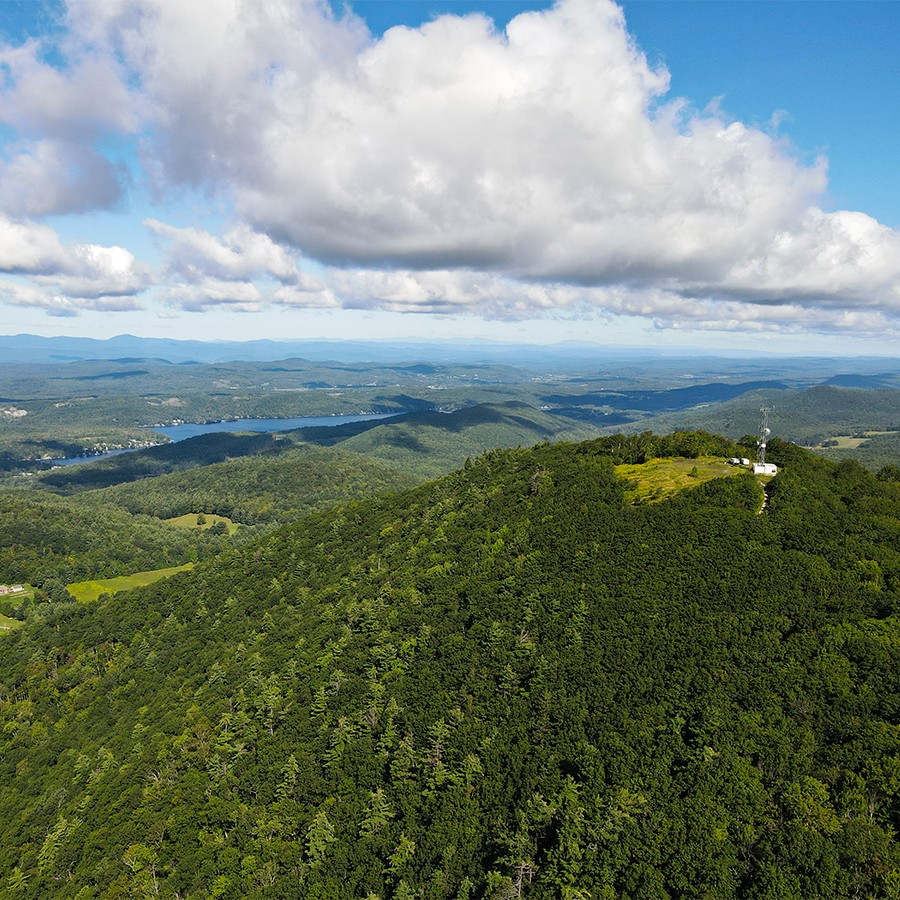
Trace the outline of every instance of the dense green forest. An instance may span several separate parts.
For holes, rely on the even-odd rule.
[[[648,434],[486,453],[450,475],[398,495],[353,502],[266,533],[168,581],[48,616],[0,639],[0,893],[9,897],[329,898],[333,900],[633,898],[893,898],[900,892],[900,488],[889,468],[879,479],[852,462],[830,463],[776,440],[769,454],[782,467],[758,515],[760,484],[749,475],[712,480],[657,503],[629,504],[613,466],[667,456],[731,456],[741,448],[701,432],[661,437]]]
[[[215,513],[245,524],[283,522],[338,502],[411,487],[419,480],[374,460],[339,449],[305,445],[279,452],[248,456],[93,490],[80,495],[78,500],[119,506],[132,512],[168,518],[192,512]],[[97,481],[95,471],[102,463],[84,468],[84,478]]]
[[[521,402],[509,401],[504,403],[482,404],[457,410],[451,413],[423,412],[410,414],[397,420],[390,420],[341,441],[341,447],[422,477],[433,477],[459,467],[467,458],[498,447],[529,446],[541,441],[582,439],[596,435],[599,427],[535,409]]]
[[[118,507],[95,504],[79,507],[50,496],[18,493],[0,495],[0,583],[29,583],[56,599],[66,599],[64,586],[70,582],[94,578],[109,578],[137,571],[174,566],[209,556],[225,547],[225,540],[218,536],[187,531],[148,516],[135,516]]]
[[[891,433],[869,435],[860,443],[852,449],[844,449],[829,447],[818,447],[815,452],[827,458],[836,461],[843,459],[854,459],[873,471],[877,471],[888,465],[900,465],[900,427]],[[900,419],[900,413],[896,418]]]

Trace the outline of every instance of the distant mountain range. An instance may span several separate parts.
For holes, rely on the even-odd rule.
[[[154,360],[173,363],[210,363],[230,361],[263,361],[299,357],[311,360],[340,360],[344,362],[424,362],[432,363],[491,362],[552,368],[616,360],[667,365],[679,360],[689,360],[700,372],[705,365],[726,358],[739,358],[752,368],[756,363],[770,370],[779,357],[745,352],[712,352],[705,350],[622,347],[583,342],[566,342],[549,345],[527,345],[476,340],[395,340],[375,341],[314,339],[307,340],[204,341],[141,337],[125,334],[104,340],[64,336],[46,337],[28,334],[0,335],[0,361],[25,362],[63,362],[87,359],[106,359],[127,362]],[[846,367],[878,377],[885,368],[897,367],[896,359],[856,358]],[[800,371],[815,370],[822,360],[810,358],[792,359],[792,364]]]
[[[121,335],[105,340],[75,337],[49,337],[22,334],[0,337],[0,354],[4,360],[62,362],[87,359],[106,359],[128,362],[151,359],[173,363],[280,360],[295,357],[313,360],[340,360],[346,362],[428,361],[437,363],[498,361],[531,364],[555,358],[593,360],[602,355],[606,357],[666,356],[655,350],[607,348],[600,345],[571,343],[546,346],[462,341],[444,342],[438,341],[256,340],[243,342],[180,340]]]

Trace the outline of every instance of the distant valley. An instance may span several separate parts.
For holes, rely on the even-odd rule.
[[[306,349],[312,358],[253,359],[262,349],[255,345],[199,345],[195,342],[66,342],[26,338],[2,338],[11,350],[0,367],[0,472],[31,470],[41,460],[166,441],[152,426],[171,423],[329,415],[451,413],[477,406],[517,402],[558,421],[545,418],[535,439],[650,429],[660,431],[697,426],[734,436],[755,431],[759,405],[773,405],[776,434],[814,447],[833,437],[872,431],[892,432],[900,418],[900,372],[895,362],[883,360],[723,359],[646,356],[580,347],[517,348],[493,345],[457,348],[426,345],[352,345],[347,362],[319,359],[324,347],[336,355],[343,351],[338,344],[291,345],[291,349]],[[459,437],[458,420],[405,420],[394,423],[410,447],[417,427],[432,435],[443,428]],[[171,357],[112,357],[116,350],[139,345],[170,353]],[[517,434],[477,445],[478,449],[523,442]],[[76,352],[107,353],[104,359],[77,358]],[[232,352],[252,357],[205,361]],[[347,431],[327,437],[309,435],[313,441],[332,440]],[[29,347],[46,359],[28,361]],[[270,354],[287,345],[264,344]],[[67,350],[56,355],[45,352],[51,346]],[[484,358],[495,351],[496,361]]]

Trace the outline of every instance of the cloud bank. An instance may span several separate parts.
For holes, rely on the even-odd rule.
[[[501,33],[486,16],[442,16],[416,29],[395,27],[376,39],[352,13],[336,19],[325,2],[273,0],[260,4],[215,0],[186,4],[160,0],[70,0],[66,45],[72,61],[64,72],[52,68],[33,45],[5,49],[4,121],[20,133],[21,148],[0,164],[0,202],[18,218],[118,203],[127,180],[97,149],[98,136],[139,134],[144,176],[164,192],[196,187],[230,200],[236,223],[219,238],[200,227],[181,229],[154,219],[145,223],[166,248],[159,295],[167,304],[198,311],[220,306],[251,311],[266,305],[329,306],[525,318],[553,313],[590,315],[602,310],[651,317],[662,327],[792,328],[884,331],[900,320],[900,235],[862,213],[820,209],[827,183],[826,162],[803,163],[785,140],[670,97],[668,72],[650,64],[629,35],[621,9],[608,0],[562,0],[546,11],[521,13]],[[136,261],[94,261],[93,274],[50,273],[40,226],[31,245],[18,233],[7,250],[7,271],[33,271],[85,296],[105,296],[84,279],[120,284],[119,296],[150,282]],[[300,269],[302,256],[318,262],[316,278]]]
[[[266,303],[288,306],[322,308],[340,305],[332,292],[322,282],[302,271],[296,254],[277,244],[268,236],[243,225],[234,226],[220,239],[198,228],[179,228],[154,220],[144,222],[166,245],[167,257],[165,268],[166,281],[170,285],[162,294],[164,301],[188,311],[201,312],[216,306],[227,306],[236,311],[256,312]]]
[[[151,269],[126,249],[117,246],[107,247],[94,244],[64,245],[54,230],[46,226],[14,220],[0,212],[0,274],[24,277],[28,281],[0,281],[0,298],[13,305],[43,308],[52,314],[76,315],[80,309],[115,311],[138,309],[141,305],[136,297],[152,283]]]

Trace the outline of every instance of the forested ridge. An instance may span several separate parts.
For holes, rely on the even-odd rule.
[[[124,484],[215,464],[232,459],[249,457],[258,454],[273,455],[291,446],[277,440],[277,436],[269,433],[227,433],[208,434],[71,467],[58,467],[39,477],[37,486],[62,493],[72,493]]]
[[[78,507],[53,496],[22,492],[0,494],[0,583],[27,582],[43,590],[54,599],[68,599],[64,587],[67,583],[90,578],[108,578],[143,570],[174,566],[213,555],[224,546],[225,540],[214,535],[199,535],[147,516],[136,516],[114,506],[97,504]]]
[[[465,407],[448,414],[433,412],[412,413],[395,421],[390,420],[348,438],[342,445],[346,449],[423,477],[435,477],[457,468],[466,458],[496,447],[529,446],[541,441],[580,440],[595,436],[598,431],[597,427],[570,418],[545,412],[518,401],[506,401]]]
[[[199,511],[226,516],[244,524],[258,524],[285,521],[337,502],[410,487],[420,480],[376,461],[339,449],[303,445],[283,452],[233,459],[87,492],[80,498],[90,503],[99,502],[120,506],[132,512],[168,518]]]
[[[734,444],[696,432],[662,438],[646,435],[487,453],[451,475],[398,495],[351,503],[273,530],[165,583],[52,615],[1,640],[0,887],[11,897],[442,898],[891,898],[900,891],[900,620],[900,485],[848,463],[832,464],[774,440],[769,453],[783,468],[768,488],[767,510],[759,515],[760,486],[750,475],[710,481],[658,503],[627,504],[613,465],[664,456],[733,455]]]

